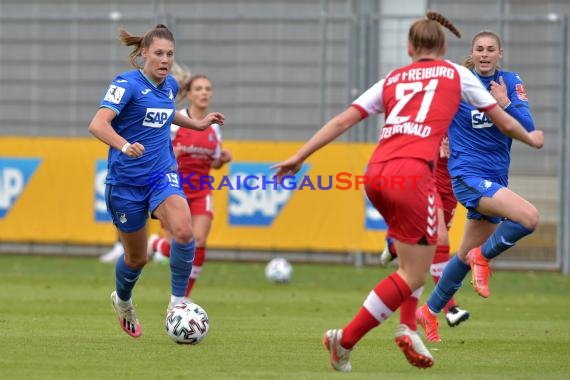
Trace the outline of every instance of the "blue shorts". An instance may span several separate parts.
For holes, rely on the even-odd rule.
[[[158,186],[154,185],[140,186],[116,185],[106,184],[105,196],[107,208],[112,216],[113,222],[118,229],[124,232],[134,232],[144,227],[147,221],[150,212],[152,217],[152,212],[165,200],[172,195],[177,195],[186,200],[186,197],[178,182],[177,173],[168,186]]]
[[[467,210],[467,219],[486,220],[497,225],[504,218],[485,215],[480,213],[476,210],[482,197],[491,197],[495,194],[502,188],[508,186],[508,176],[487,178],[470,176],[466,177],[455,177],[451,180],[454,193],[458,200]]]

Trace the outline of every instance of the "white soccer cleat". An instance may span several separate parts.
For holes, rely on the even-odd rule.
[[[122,307],[118,305],[119,299],[116,291],[111,292],[111,299],[113,307],[115,310],[121,329],[125,332],[132,337],[137,338],[142,335],[142,326],[138,320],[134,306],[132,304],[126,307]]]
[[[116,242],[111,250],[99,257],[99,261],[103,263],[112,263],[117,261],[120,256],[124,254],[124,248],[121,242],[119,241],[117,242]]]
[[[406,357],[409,363],[414,366],[420,368],[428,368],[433,366],[434,362],[432,355],[426,347],[416,331],[412,331],[407,325],[400,324],[397,329],[395,336],[395,341]]]
[[[389,237],[385,238],[386,243],[385,247],[380,256],[380,263],[379,263],[381,267],[386,267],[397,258],[393,239]]]
[[[457,306],[452,306],[446,314],[445,317],[447,322],[450,327],[454,327],[467,320],[468,320],[470,315],[468,311],[466,310],[461,309]]]
[[[332,367],[336,370],[342,372],[350,372],[352,369],[349,359],[350,354],[352,350],[343,348],[340,344],[340,341],[342,337],[343,331],[334,329],[336,330],[328,330],[324,333],[323,340],[323,344],[327,349],[330,353],[330,362]]]
[[[387,267],[390,263],[396,259],[396,256],[394,256],[390,253],[388,245],[387,244],[385,248],[382,252],[380,256],[380,263],[379,263],[381,267]]]
[[[160,251],[156,251],[152,257],[152,261],[154,262],[161,263],[167,262],[169,261],[169,257],[163,255]]]
[[[189,304],[193,302],[188,298],[185,297],[183,300],[179,301],[171,301],[168,306],[167,309],[167,314],[171,312],[175,305],[176,305],[180,303],[185,303]]]
[[[151,234],[148,239],[147,244],[147,256],[148,260],[152,259],[156,254],[156,253],[153,248],[154,243],[161,238],[160,237],[160,236],[156,234]]]

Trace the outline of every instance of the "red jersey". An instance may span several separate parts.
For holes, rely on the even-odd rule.
[[[195,189],[193,189],[183,181],[183,188],[187,198],[194,198],[207,195],[211,193],[210,187],[206,184],[207,178],[210,174],[211,165],[214,160],[219,158],[221,153],[221,133],[218,124],[213,124],[203,131],[197,131],[177,126],[173,124],[171,128],[171,138],[174,149],[179,152],[177,158],[178,166],[182,176],[190,181]],[[187,109],[177,111],[188,117]]]
[[[488,110],[496,105],[496,101],[473,74],[464,67],[445,60],[419,61],[395,70],[374,85],[353,102],[353,106],[358,109],[364,118],[373,113],[385,113],[385,124],[380,133],[379,143],[370,159],[370,163],[387,161],[396,158],[416,158],[436,163],[441,139],[445,135],[462,99],[482,111]]]

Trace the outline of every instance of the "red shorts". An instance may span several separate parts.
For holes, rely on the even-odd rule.
[[[191,215],[207,215],[213,218],[213,207],[212,198],[211,194],[207,194],[196,197],[191,197],[187,199],[190,209]]]
[[[447,166],[447,158],[440,158],[437,163],[434,175],[436,182],[436,188],[441,199],[441,203],[444,213],[444,218],[448,231],[451,226],[452,219],[457,205],[457,200],[453,192],[451,178]]]
[[[417,159],[400,158],[380,163],[369,163],[366,173],[368,180],[365,186],[366,193],[370,201],[384,218],[388,226],[388,235],[404,243],[410,244],[435,245],[437,240],[437,230],[438,220],[437,216],[438,200],[434,176],[427,162]]]

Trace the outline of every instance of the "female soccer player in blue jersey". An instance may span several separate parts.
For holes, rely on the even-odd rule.
[[[448,264],[426,304],[417,310],[417,320],[424,328],[429,341],[440,341],[436,316],[460,287],[465,276],[471,269],[473,286],[478,294],[486,299],[489,295],[488,278],[490,274],[489,261],[511,247],[519,240],[533,232],[537,226],[539,218],[538,210],[531,203],[507,188],[512,139],[498,126],[492,123],[485,114],[462,102],[449,130],[451,154],[448,165],[456,197],[468,211],[463,237],[458,253]],[[482,31],[473,37],[471,53],[465,63],[486,87],[504,110],[516,119],[537,139],[543,140],[542,131],[536,131],[529,107],[527,96],[521,79],[517,73],[501,70],[498,65],[503,53],[499,36],[492,31]]]
[[[120,30],[120,38],[124,45],[133,47],[129,61],[137,69],[120,74],[113,80],[89,126],[89,131],[100,140],[109,145],[108,164],[108,174],[106,180],[106,201],[126,253],[116,262],[116,290],[110,295],[121,327],[131,337],[140,337],[142,330],[131,299],[132,291],[147,260],[147,221],[149,212],[160,221],[173,237],[170,263],[172,292],[169,306],[184,299],[184,294],[192,267],[195,249],[190,214],[184,193],[179,185],[177,165],[170,139],[170,127],[173,122],[181,127],[202,130],[214,123],[223,124],[224,116],[217,112],[208,114],[203,120],[193,120],[175,111],[175,98],[178,92],[177,82],[170,74],[174,57],[175,43],[173,35],[166,26],[159,24],[142,36],[135,36],[123,29]]]

